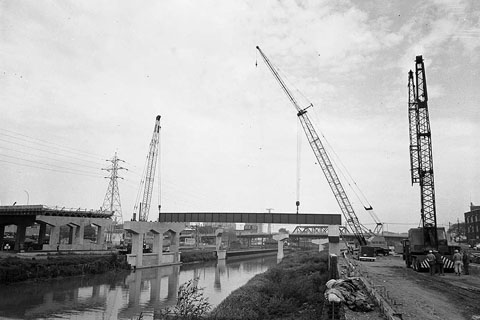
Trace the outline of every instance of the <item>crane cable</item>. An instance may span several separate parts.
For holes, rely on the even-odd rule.
[[[301,172],[301,141],[302,127],[300,121],[298,121],[297,124],[297,158],[296,187],[296,211],[297,215],[299,213],[300,199],[300,192]]]
[[[335,165],[340,174],[351,189],[356,197],[362,205],[366,211],[368,211],[372,218],[378,224],[380,221],[372,206],[346,167],[343,163],[340,158],[326,138],[321,130],[320,133],[329,149],[329,153],[335,157],[331,157],[332,161]]]
[[[160,220],[161,204],[161,190],[162,192],[161,185],[161,163],[162,165],[161,156],[161,130],[159,130],[159,134],[158,139],[159,139],[158,148],[158,153],[157,164],[156,164],[158,168],[158,205],[159,217],[158,217]]]

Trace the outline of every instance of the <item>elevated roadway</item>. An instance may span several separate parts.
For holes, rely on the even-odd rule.
[[[38,240],[38,245],[43,245],[43,250],[99,250],[106,249],[104,241],[104,233],[107,227],[113,225],[112,216],[112,212],[106,211],[102,211],[75,209],[68,209],[64,207],[51,207],[43,205],[16,205],[12,206],[0,206],[0,242],[3,241],[6,226],[11,225],[16,225],[17,229],[14,250],[18,251],[22,250],[25,240],[26,228],[36,223],[40,225]],[[97,226],[97,244],[84,244],[84,227],[91,224]],[[68,226],[70,229],[69,244],[60,244],[60,226]],[[51,226],[49,244],[43,244],[47,229],[47,225]],[[4,247],[0,243],[0,248]]]
[[[231,223],[262,223],[285,224],[296,224],[325,225],[341,225],[341,214],[303,214],[281,213],[269,213],[263,212],[257,213],[235,212],[179,212],[177,213],[161,213],[159,217],[159,222],[199,222],[212,223],[216,222]]]

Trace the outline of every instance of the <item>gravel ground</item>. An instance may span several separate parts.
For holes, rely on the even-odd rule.
[[[363,278],[376,289],[379,293],[388,303],[396,313],[401,314],[402,320],[427,320],[450,319],[459,320],[466,319],[471,320],[480,315],[480,278],[479,274],[457,276],[452,273],[447,273],[443,276],[436,275],[432,276],[428,273],[419,273],[405,267],[405,264],[401,257],[388,256],[386,257],[378,257],[375,262],[362,262],[351,260]],[[346,319],[381,319],[372,314],[364,316],[355,312],[351,318],[347,312]]]

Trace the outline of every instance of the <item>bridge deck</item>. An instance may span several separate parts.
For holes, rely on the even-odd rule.
[[[0,216],[32,216],[36,215],[55,216],[81,217],[98,218],[111,218],[112,214],[110,211],[96,211],[92,210],[88,211],[84,209],[69,209],[58,207],[50,207],[42,205],[16,205],[14,206],[0,206]]]
[[[210,223],[214,222],[233,223],[265,223],[288,224],[311,224],[334,225],[341,225],[341,214],[300,214],[278,213],[267,213],[263,212],[259,213],[217,212],[204,212],[200,213],[188,212],[180,212],[178,213],[160,213],[160,222],[206,222]]]

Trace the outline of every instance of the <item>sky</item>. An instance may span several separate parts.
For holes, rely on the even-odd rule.
[[[318,133],[324,136],[329,153],[345,166],[339,173],[354,179],[343,183],[362,225],[373,226],[374,221],[348,185],[357,185],[387,230],[397,232],[418,226],[420,219],[420,189],[410,181],[407,76],[418,54],[425,59],[433,149],[437,218],[440,225],[461,221],[471,202],[480,204],[480,113],[477,108],[480,97],[480,2],[476,1],[235,1],[231,0],[179,1],[46,1],[0,0],[0,205],[39,204],[72,208],[98,209],[102,205],[108,185],[105,170],[115,153],[122,159],[119,184],[123,220],[131,219],[157,114],[161,116],[160,158],[151,208],[161,203],[163,212],[266,212],[295,212],[297,199],[301,201],[300,213],[342,213],[298,123],[296,112],[254,47],[259,46],[274,64],[302,106],[315,105],[307,110]],[[151,210],[149,219],[154,220],[158,212]]]

